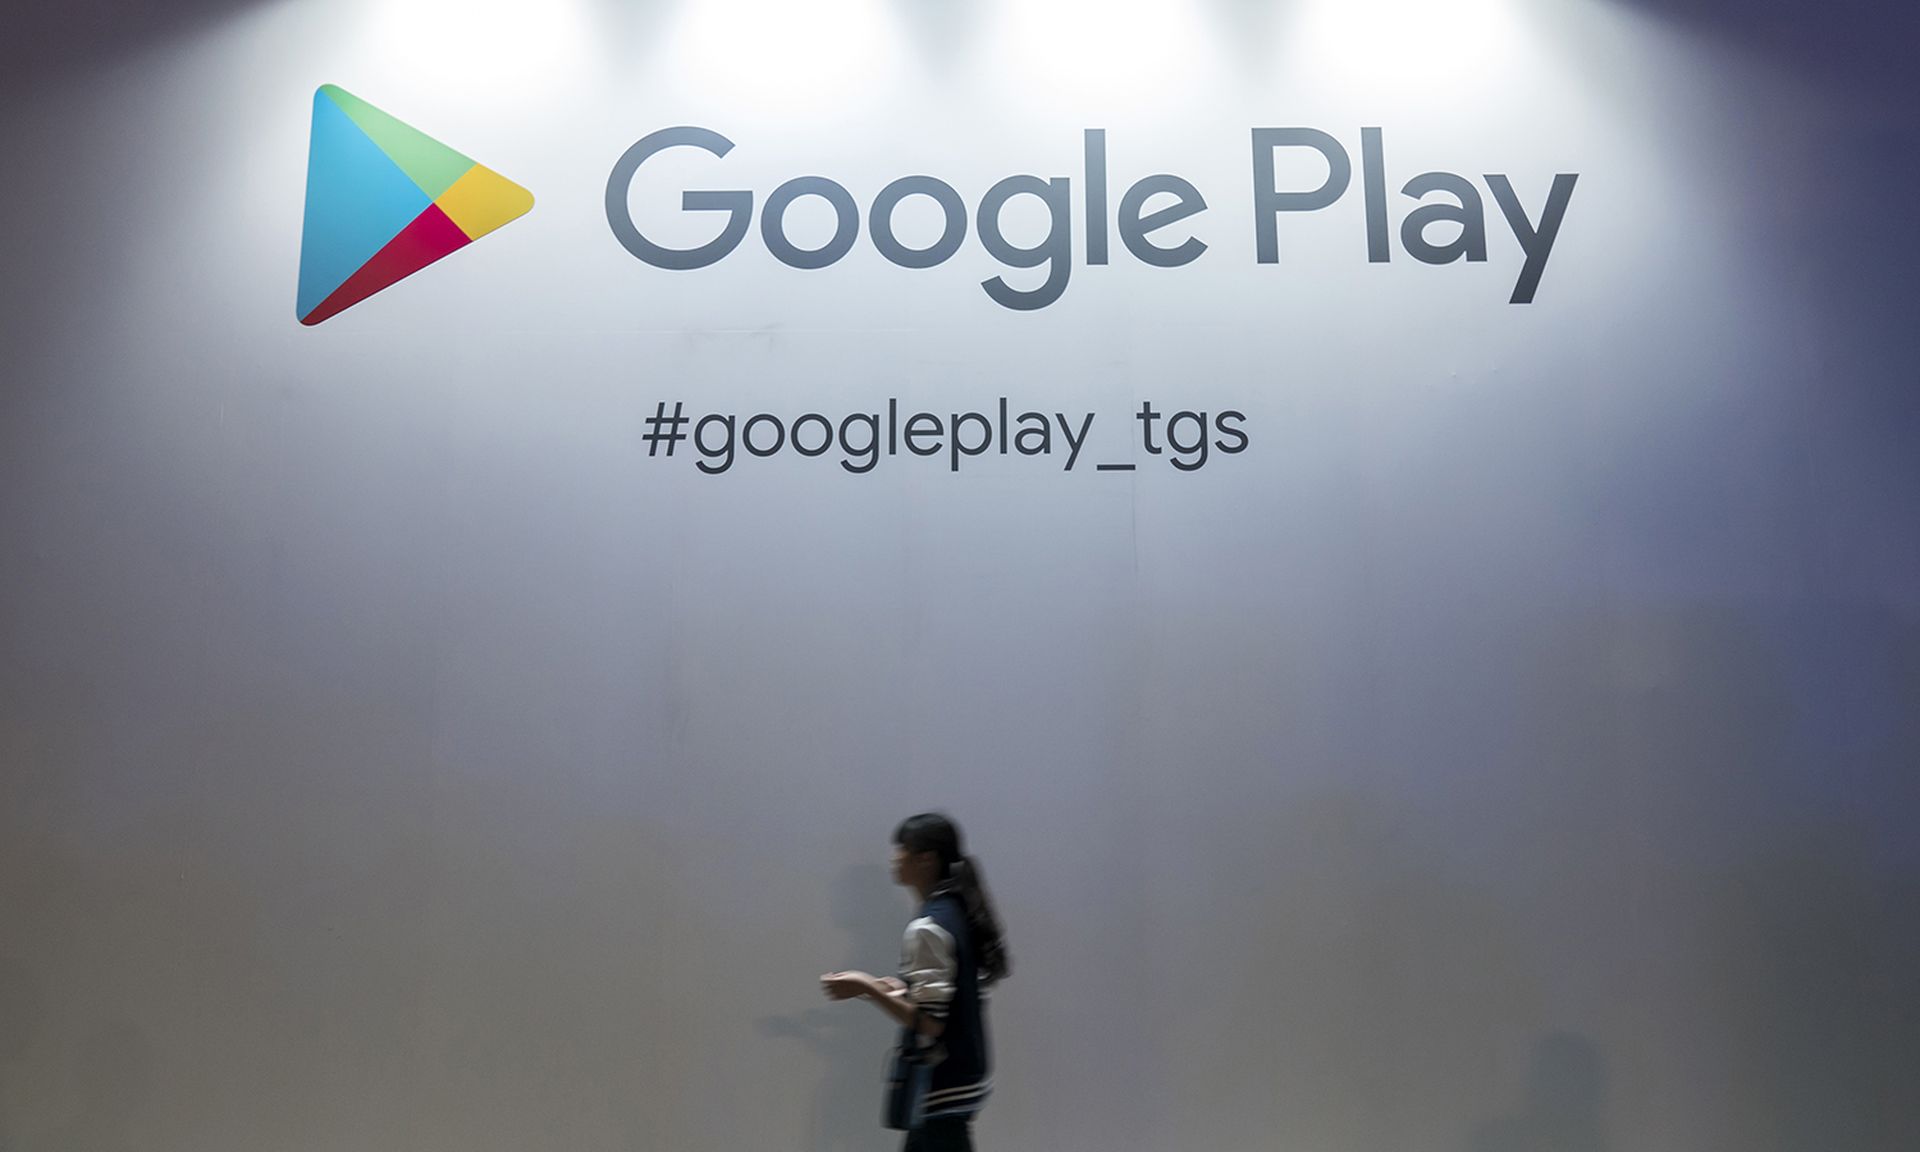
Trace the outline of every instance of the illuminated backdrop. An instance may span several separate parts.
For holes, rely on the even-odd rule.
[[[958,816],[1005,910],[1016,971],[992,1004],[1000,1071],[981,1146],[1328,1152],[1842,1152],[1902,1148],[1916,1126],[1920,1003],[1920,536],[1914,307],[1914,17],[1872,6],[1314,3],[335,3],[288,0],[123,13],[101,2],[31,7],[6,57],[7,250],[0,482],[0,1149],[879,1149],[880,1017],[818,1001],[820,970],[890,966],[904,906],[882,871],[892,823],[927,806]],[[334,83],[501,171],[538,198],[525,218],[311,329],[294,317],[313,96]],[[1277,217],[1263,263],[1258,129],[1323,133],[1350,166],[1343,196]],[[635,257],[612,220],[678,250],[712,241],[731,216],[685,209],[684,192],[752,194],[740,244],[708,267],[671,271]],[[1539,225],[1561,175],[1575,177],[1531,303],[1509,303],[1529,261],[1499,186]],[[1335,174],[1329,148],[1270,148],[1272,192],[1312,193]],[[678,145],[611,179],[637,141],[674,126],[724,135],[727,154]],[[932,183],[904,189],[877,240],[874,199],[914,175],[952,189],[965,233],[934,263],[952,219]],[[812,268],[840,222],[829,180],[858,212],[843,255]],[[1066,270],[1045,307],[1009,308],[985,284],[1029,294]]]

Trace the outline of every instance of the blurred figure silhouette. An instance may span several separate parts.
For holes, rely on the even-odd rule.
[[[900,1028],[883,1098],[884,1125],[905,1132],[904,1152],[972,1152],[972,1122],[992,1091],[991,1060],[985,1008],[987,988],[1006,976],[1011,967],[1002,926],[977,864],[966,852],[959,826],[941,813],[924,813],[906,818],[894,831],[891,864],[892,881],[915,892],[919,907],[903,933],[899,976],[877,977],[864,970],[837,970],[821,975],[822,990],[831,1001],[866,1000]]]

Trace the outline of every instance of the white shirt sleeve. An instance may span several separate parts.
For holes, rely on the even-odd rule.
[[[903,939],[901,977],[907,988],[906,997],[929,1017],[942,1018],[948,1013],[957,981],[957,962],[953,938],[929,917],[922,917],[910,922]]]

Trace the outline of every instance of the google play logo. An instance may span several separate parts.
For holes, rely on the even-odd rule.
[[[296,314],[303,325],[316,325],[531,210],[531,192],[332,84],[320,86],[314,97]]]

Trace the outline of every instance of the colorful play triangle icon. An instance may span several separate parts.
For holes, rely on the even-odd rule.
[[[316,325],[531,210],[531,192],[330,83],[315,91],[296,313],[302,325]]]

